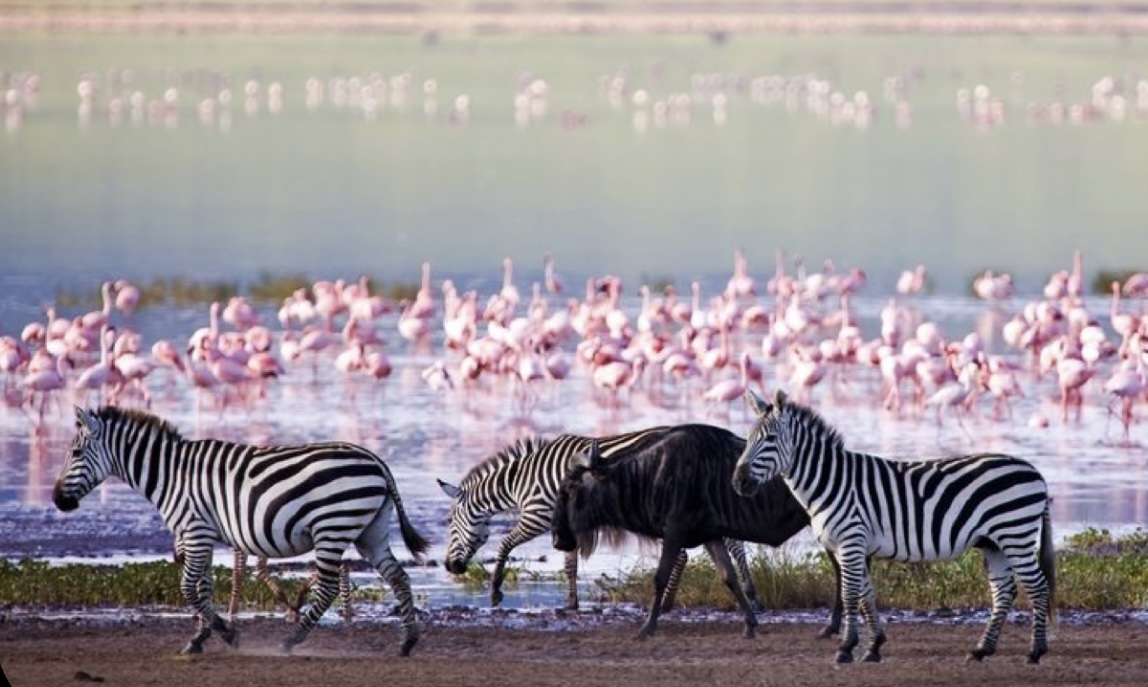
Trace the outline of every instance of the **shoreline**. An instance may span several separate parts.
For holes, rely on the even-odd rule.
[[[589,2],[557,2],[540,6],[529,3],[475,3],[459,7],[414,3],[377,4],[365,3],[143,3],[118,6],[0,4],[0,34],[30,33],[289,34],[385,34],[431,37],[442,35],[702,35],[718,43],[737,35],[868,34],[1049,35],[1136,35],[1148,33],[1148,3],[1098,5],[1049,2],[892,2],[884,3],[811,1],[758,4],[746,2],[694,3],[638,3],[617,5]]]

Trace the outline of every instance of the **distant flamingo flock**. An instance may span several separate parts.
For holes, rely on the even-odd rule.
[[[363,376],[384,385],[394,369],[387,352],[399,346],[433,360],[421,377],[434,393],[503,394],[518,413],[530,414],[546,385],[582,383],[604,407],[620,411],[637,392],[668,403],[696,400],[713,413],[726,413],[748,387],[784,386],[804,401],[816,403],[818,394],[872,396],[872,404],[895,416],[942,422],[947,414],[961,423],[984,403],[987,420],[1015,423],[1010,402],[1022,395],[1056,397],[1060,422],[1079,422],[1086,394],[1102,400],[1121,421],[1127,441],[1137,405],[1148,399],[1148,313],[1125,307],[1129,300],[1148,300],[1148,272],[1112,284],[1108,313],[1091,313],[1084,304],[1080,253],[1069,268],[1052,274],[1039,299],[1016,303],[1011,276],[987,271],[974,281],[975,294],[1000,313],[997,338],[1007,350],[990,352],[981,332],[946,332],[911,305],[927,284],[925,266],[905,270],[879,315],[876,331],[864,332],[849,301],[868,284],[863,270],[838,271],[828,260],[819,272],[790,267],[780,253],[769,279],[755,280],[740,249],[724,291],[706,295],[695,281],[687,298],[670,285],[658,294],[646,284],[639,287],[640,303],[623,308],[623,280],[609,275],[588,279],[580,298],[568,295],[549,255],[544,257],[543,276],[524,297],[515,284],[512,260],[503,260],[501,287],[493,293],[460,292],[449,278],[434,286],[431,263],[423,263],[421,285],[413,299],[393,303],[371,291],[367,279],[318,281],[284,299],[274,327],[264,322],[259,309],[242,296],[210,304],[199,327],[184,340],[147,341],[130,327],[141,297],[138,288],[124,279],[101,284],[102,308],[66,318],[49,305],[44,317],[0,338],[0,369],[7,408],[20,409],[39,426],[49,413],[60,413],[64,402],[150,405],[156,389],[179,385],[197,395],[197,408],[242,409],[273,401],[268,388],[285,375]],[[1052,420],[1038,411],[1023,420],[1034,427],[1048,426]],[[384,331],[393,325],[399,344]]]
[[[329,108],[354,114],[366,121],[379,121],[385,113],[411,114],[453,125],[467,125],[475,100],[469,92],[445,93],[437,78],[410,71],[309,77],[294,91],[280,80],[238,79],[222,72],[169,70],[165,84],[148,92],[140,84],[136,70],[124,68],[84,74],[75,84],[77,120],[82,127],[101,120],[114,127],[122,124],[176,126],[190,116],[203,126],[228,130],[240,112],[246,120],[283,114],[293,93],[308,113]],[[839,84],[817,75],[693,73],[687,82],[668,90],[638,81],[628,70],[602,75],[598,81],[599,96],[612,111],[628,116],[635,131],[686,126],[704,120],[720,127],[730,121],[735,103],[746,102],[759,107],[781,107],[790,112],[804,113],[831,124],[864,130],[880,119],[902,129],[913,124],[913,102],[910,97],[923,77],[917,68],[883,78],[879,94]],[[1095,79],[1088,90],[1074,99],[1043,101],[1030,98],[1025,91],[1025,74],[1016,71],[1009,85],[995,89],[983,82],[958,87],[953,98],[959,120],[979,128],[995,128],[1017,120],[1032,125],[1078,125],[1138,121],[1148,117],[1148,79],[1129,80],[1104,74]],[[580,129],[590,120],[585,111],[553,106],[550,82],[535,73],[522,72],[503,103],[479,103],[487,111],[502,110],[509,104],[516,127],[551,122],[565,129]],[[42,77],[34,71],[16,71],[0,78],[6,129],[13,133],[41,109]]]

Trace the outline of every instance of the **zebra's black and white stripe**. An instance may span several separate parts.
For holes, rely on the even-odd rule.
[[[593,437],[565,434],[551,439],[528,437],[505,447],[472,468],[457,486],[438,480],[442,489],[452,500],[445,568],[453,574],[463,574],[470,560],[489,538],[491,520],[498,513],[514,510],[519,512],[518,520],[500,543],[491,582],[491,603],[496,606],[504,599],[501,589],[509,556],[516,547],[550,531],[552,518],[560,486],[573,460],[589,451]],[[670,427],[660,426],[633,432],[597,438],[601,458],[607,461],[628,455],[664,437]],[[743,543],[735,540],[726,540],[727,547],[737,565],[745,593],[752,604],[761,607],[749,570]],[[577,552],[567,552],[564,563],[568,586],[566,606],[572,609],[578,608],[577,587]],[[687,560],[684,550],[676,561],[666,595],[665,608],[672,607],[677,585]]]
[[[419,637],[408,576],[389,547],[391,517],[397,512],[404,544],[417,556],[429,545],[407,519],[392,472],[378,456],[363,448],[349,443],[320,443],[290,446],[255,446],[212,439],[185,440],[173,425],[145,412],[108,407],[95,410],[76,408],[76,433],[71,451],[56,482],[52,500],[63,511],[75,510],[81,499],[109,476],[118,477],[154,504],[175,536],[176,555],[182,562],[181,590],[185,599],[196,610],[200,628],[183,652],[198,653],[214,629],[231,645],[238,641],[236,631],[217,613],[213,605],[211,567],[214,546],[224,543],[246,554],[275,558],[301,555],[313,550],[319,579],[312,592],[312,604],[301,613],[294,630],[282,643],[285,652],[304,639],[338,594],[341,559],[352,544],[391,586],[399,603],[405,636],[401,651],[407,656]]]
[[[843,578],[841,589],[845,618],[837,662],[849,662],[858,640],[857,619],[859,609],[873,638],[864,660],[877,662],[886,636],[875,606],[875,593],[866,562],[872,556],[903,561],[928,561],[953,559],[973,547],[984,555],[992,593],[992,610],[986,631],[969,658],[979,660],[995,652],[1001,627],[1016,597],[1018,579],[1032,602],[1033,626],[1029,661],[1036,663],[1047,650],[1047,626],[1054,599],[1055,573],[1047,484],[1039,472],[1025,460],[1001,454],[978,454],[926,461],[898,461],[847,450],[840,436],[809,408],[789,401],[780,390],[771,405],[747,390],[746,398],[757,417],[733,476],[734,488],[744,495],[779,473],[809,513],[815,536],[839,558]]]

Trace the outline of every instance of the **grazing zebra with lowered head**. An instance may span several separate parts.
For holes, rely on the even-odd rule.
[[[452,499],[448,543],[445,567],[452,574],[463,574],[470,560],[489,538],[491,521],[494,515],[511,510],[519,510],[519,518],[500,544],[491,581],[490,596],[492,605],[498,606],[503,598],[502,587],[507,561],[514,548],[550,531],[553,512],[560,484],[572,461],[589,449],[594,438],[567,434],[549,440],[532,436],[510,444],[473,467],[456,486],[438,479],[440,487]],[[661,439],[671,427],[654,427],[648,429],[597,439],[603,459],[607,460],[629,454]],[[738,566],[745,595],[756,608],[761,606],[750,574],[743,543],[727,539],[725,543]],[[566,552],[565,571],[568,585],[566,607],[572,609],[578,608],[577,583],[577,552]],[[677,586],[687,561],[684,549],[676,560],[663,606],[667,610],[672,607]]]
[[[281,644],[285,653],[304,639],[338,594],[340,564],[345,551],[353,544],[390,585],[399,603],[405,637],[400,652],[406,657],[418,639],[416,615],[408,577],[389,547],[391,520],[396,513],[405,545],[418,557],[429,545],[407,518],[394,478],[385,463],[370,451],[349,443],[322,443],[287,446],[255,446],[212,439],[186,440],[172,424],[142,411],[105,407],[95,410],[76,408],[76,433],[70,453],[54,486],[53,501],[61,511],[72,511],[82,498],[111,475],[119,478],[154,504],[175,536],[177,557],[182,561],[181,591],[197,614],[199,629],[182,652],[198,654],[214,629],[231,645],[237,645],[238,633],[215,610],[212,599],[211,565],[214,545],[224,543],[244,553],[272,558],[298,556],[314,549],[319,580],[312,592],[312,604],[301,613],[292,633]]]
[[[845,616],[837,663],[849,663],[858,640],[857,615],[860,609],[872,638],[864,660],[878,662],[886,634],[875,604],[875,591],[865,562],[871,556],[902,561],[928,561],[953,559],[974,547],[984,556],[992,594],[992,610],[985,633],[968,658],[978,661],[995,652],[1001,627],[1016,597],[1018,578],[1032,603],[1033,627],[1029,663],[1036,663],[1047,651],[1047,626],[1054,602],[1055,568],[1047,483],[1029,462],[1003,454],[980,454],[925,461],[899,461],[847,450],[839,434],[811,409],[790,401],[781,390],[769,404],[747,389],[746,400],[758,416],[732,476],[735,490],[748,496],[779,473],[809,513],[815,536],[839,558],[843,578],[841,590]]]

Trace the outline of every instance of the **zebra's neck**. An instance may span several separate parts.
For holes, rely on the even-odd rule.
[[[836,441],[825,441],[824,437],[815,434],[798,436],[794,439],[789,470],[782,475],[794,495],[810,514],[814,515],[830,505],[837,507],[842,492],[853,489],[852,481],[847,479],[855,454],[847,450]]]

